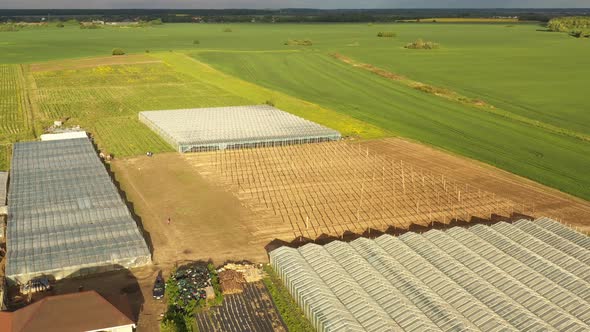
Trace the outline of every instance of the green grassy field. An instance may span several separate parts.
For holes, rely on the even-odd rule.
[[[533,24],[392,24],[388,25],[346,24],[225,25],[221,24],[169,24],[151,28],[113,28],[82,30],[76,27],[33,29],[0,34],[0,98],[1,117],[16,119],[1,127],[0,143],[33,138],[35,132],[59,117],[70,117],[69,123],[81,125],[94,133],[100,146],[118,156],[141,154],[148,150],[167,151],[169,147],[137,121],[137,113],[142,110],[231,105],[272,101],[280,108],[340,130],[345,134],[367,138],[400,135],[483,161],[590,200],[590,143],[586,138],[590,136],[586,77],[590,77],[590,43],[563,34],[536,31],[543,28]],[[110,55],[114,47],[122,47],[129,53],[145,53],[162,62],[118,65],[100,65],[78,68],[66,61],[64,67],[37,71],[16,64]],[[485,102],[489,107],[477,107],[419,91],[406,84],[379,76],[330,57],[334,52],[415,81],[446,89],[456,94]],[[419,38],[439,43],[441,47],[435,50],[407,50],[404,45]],[[313,46],[284,46],[288,39],[311,39]],[[376,38],[379,31],[396,31],[396,38]],[[0,167],[6,168],[6,153],[0,148]],[[233,32],[222,32],[229,26]]]
[[[15,65],[0,65],[0,170],[7,169],[9,162],[11,147],[12,142],[27,138],[33,136],[32,126],[26,93],[24,75],[21,66]]]

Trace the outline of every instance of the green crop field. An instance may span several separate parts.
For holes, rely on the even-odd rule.
[[[25,93],[24,79],[21,66],[16,65],[0,65],[0,169],[6,169],[8,165],[12,142],[32,136],[32,129],[30,116],[27,105],[28,102]]]
[[[140,111],[151,110],[214,106],[220,104],[238,105],[245,103],[243,99],[219,88],[205,84],[194,78],[176,71],[163,62],[144,64],[104,65],[88,68],[33,72],[33,77],[37,87],[36,101],[42,118],[49,120],[68,118],[68,124],[79,125],[93,133],[99,146],[116,156],[131,156],[151,151],[155,152],[172,151],[171,147],[139,122],[137,115]]]
[[[584,198],[590,199],[590,135],[586,77],[590,77],[590,45],[587,40],[573,38],[561,33],[549,33],[537,24],[275,24],[167,24],[148,28],[111,28],[84,30],[76,27],[27,29],[0,34],[0,99],[1,116],[16,120],[0,124],[2,143],[32,138],[56,118],[69,117],[68,124],[79,124],[93,133],[100,147],[119,156],[142,154],[146,151],[166,151],[172,149],[137,121],[137,113],[146,110],[272,102],[279,108],[340,130],[345,134],[367,138],[400,135],[486,162]],[[99,63],[81,66],[69,58],[108,57],[114,47],[124,48],[127,53],[147,54],[151,61],[121,64]],[[419,38],[441,44],[436,50],[410,50],[403,47]],[[394,38],[377,38],[377,32],[395,32]],[[310,40],[312,45],[298,45],[288,40]],[[62,65],[28,65],[51,60]],[[354,62],[334,58],[335,53]]]
[[[3,71],[2,110],[7,110],[0,114],[3,118],[2,126],[1,169],[7,169],[11,142],[34,139],[35,135],[25,115],[31,114],[39,133],[56,120],[66,120],[66,126],[78,125],[92,133],[99,148],[118,157],[140,155],[148,151],[156,152],[173,151],[170,146],[138,120],[138,113],[145,110],[153,110],[255,104],[261,104],[269,100],[288,111],[338,129],[344,134],[366,137],[382,137],[387,135],[384,130],[353,118],[286,95],[245,82],[220,72],[181,53],[166,52],[140,58],[127,58],[120,64],[112,64],[110,58],[99,58],[87,60],[43,63],[29,66],[7,65],[0,67]]]

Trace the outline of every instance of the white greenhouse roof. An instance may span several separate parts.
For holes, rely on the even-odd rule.
[[[422,331],[430,330],[455,331],[590,331],[590,264],[589,237],[548,218],[542,218],[535,221],[521,220],[513,224],[498,223],[491,226],[475,225],[469,228],[454,227],[445,231],[431,230],[423,234],[407,233],[398,237],[383,235],[373,240],[361,238],[349,243],[336,241],[324,246],[308,244],[298,249],[282,247],[270,252],[271,263],[312,324],[320,331],[338,331],[346,326],[348,331]]]
[[[22,282],[42,274],[53,275],[56,279],[101,271],[106,269],[144,265],[150,262],[150,253],[144,239],[88,137],[54,141],[18,143],[14,144],[8,201],[9,209],[7,235],[7,248],[8,256],[6,274],[8,278]]]
[[[277,143],[286,142],[290,144],[339,139],[341,135],[336,131],[267,105],[258,105],[256,106],[245,106],[155,111],[147,111],[139,113],[139,119],[171,144],[177,147],[181,152],[200,149],[209,147],[217,149],[234,148],[264,143]]]

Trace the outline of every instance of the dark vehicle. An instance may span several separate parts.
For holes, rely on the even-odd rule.
[[[49,291],[51,288],[50,282],[49,282],[48,278],[44,277],[40,277],[33,279],[29,280],[26,284],[21,287],[21,291],[23,294],[27,294],[41,292]]]
[[[153,298],[158,300],[163,298],[164,297],[165,289],[165,283],[161,275],[159,274],[156,279],[153,290]]]

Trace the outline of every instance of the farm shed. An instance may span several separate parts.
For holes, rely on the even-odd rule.
[[[373,240],[360,238],[349,243],[336,241],[324,246],[308,244],[298,249],[282,247],[270,252],[271,264],[312,323],[319,331],[380,331],[391,330],[422,331],[429,330],[520,331],[529,330],[588,331],[590,327],[590,290],[588,283],[590,276],[590,238],[550,219],[542,218],[535,221],[521,220],[513,224],[497,223],[492,226],[476,225],[469,228],[454,227],[445,231],[433,230],[420,234],[410,232],[398,237],[383,235]]]
[[[268,146],[310,143],[334,140],[338,140],[342,137],[339,132],[320,125],[267,105],[259,105],[257,106],[249,106],[189,109],[162,111],[147,111],[139,113],[139,119],[180,152],[192,152]]]
[[[144,265],[150,262],[150,253],[144,239],[135,222],[88,138],[80,138],[54,141],[14,143],[8,202],[9,208],[7,234],[7,260],[6,275],[9,280],[23,283],[39,275],[49,275],[58,279],[117,269]]]
[[[113,332],[132,332],[137,325],[130,318],[131,314],[128,301],[123,298],[118,308],[94,291],[81,292],[55,296],[49,296],[13,312],[0,312],[0,331],[7,332],[69,332],[90,331]]]

